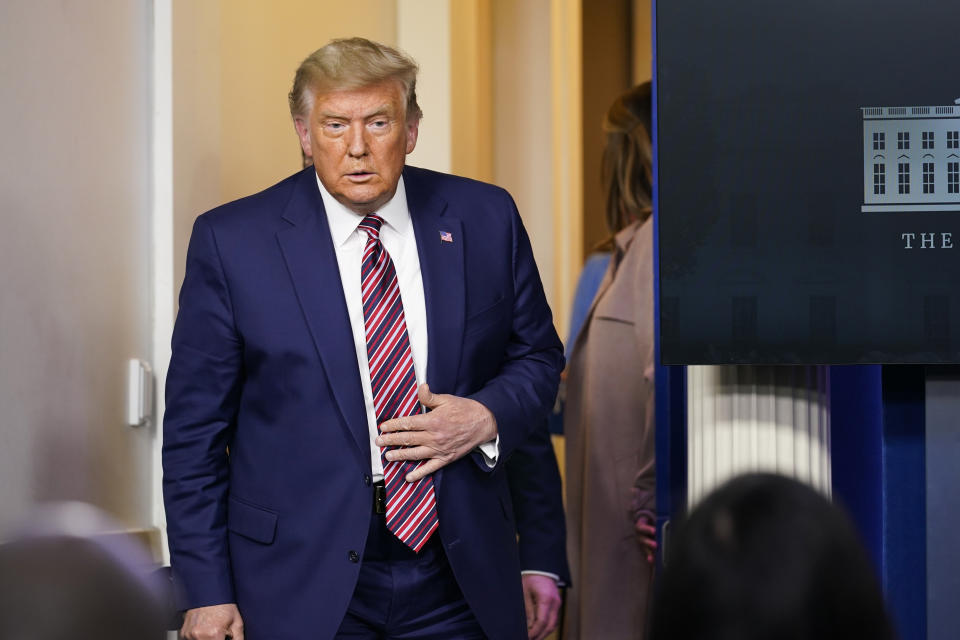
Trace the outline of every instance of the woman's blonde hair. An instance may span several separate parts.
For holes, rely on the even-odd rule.
[[[406,99],[406,115],[408,120],[422,118],[422,111],[417,102],[415,89],[418,66],[410,57],[393,48],[364,38],[355,37],[344,39],[335,39],[306,58],[297,69],[292,89],[288,96],[291,115],[294,119],[306,117],[313,106],[314,94],[318,91],[347,90],[365,87],[389,80],[396,80],[401,86]]]
[[[635,220],[645,220],[652,214],[652,196],[651,83],[646,81],[617,98],[609,109],[603,123],[603,130],[606,134],[606,143],[603,155],[601,172],[606,201],[605,216],[608,229],[614,235]]]

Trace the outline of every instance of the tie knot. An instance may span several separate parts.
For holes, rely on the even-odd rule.
[[[375,241],[379,240],[379,235],[381,227],[383,223],[383,219],[376,215],[371,214],[364,217],[358,227],[367,233],[369,238]]]

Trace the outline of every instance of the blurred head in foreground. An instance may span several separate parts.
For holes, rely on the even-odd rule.
[[[883,640],[893,638],[880,590],[873,569],[846,514],[813,489],[789,478],[766,474],[751,474],[729,481],[696,507],[669,543],[667,563],[653,611],[652,636],[653,640],[831,640]]]
[[[112,528],[88,505],[71,504],[47,510],[14,541],[0,545],[0,640],[158,640],[165,637],[161,594],[156,585],[151,583],[151,559],[136,543],[117,534],[103,535]]]

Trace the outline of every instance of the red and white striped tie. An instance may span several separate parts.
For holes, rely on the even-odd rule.
[[[368,214],[358,226],[369,235],[363,254],[361,272],[362,298],[371,386],[378,428],[386,420],[421,413],[413,360],[395,268],[379,237],[383,218]],[[415,483],[406,483],[405,476],[425,461],[387,461],[383,456],[391,447],[381,448],[386,492],[386,526],[400,540],[415,551],[419,551],[438,527],[436,502],[432,476],[427,476]]]

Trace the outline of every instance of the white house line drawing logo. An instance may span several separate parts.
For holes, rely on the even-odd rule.
[[[861,210],[866,212],[927,211],[960,211],[960,98],[952,105],[940,106],[886,107],[861,107],[863,121],[864,203]]]

